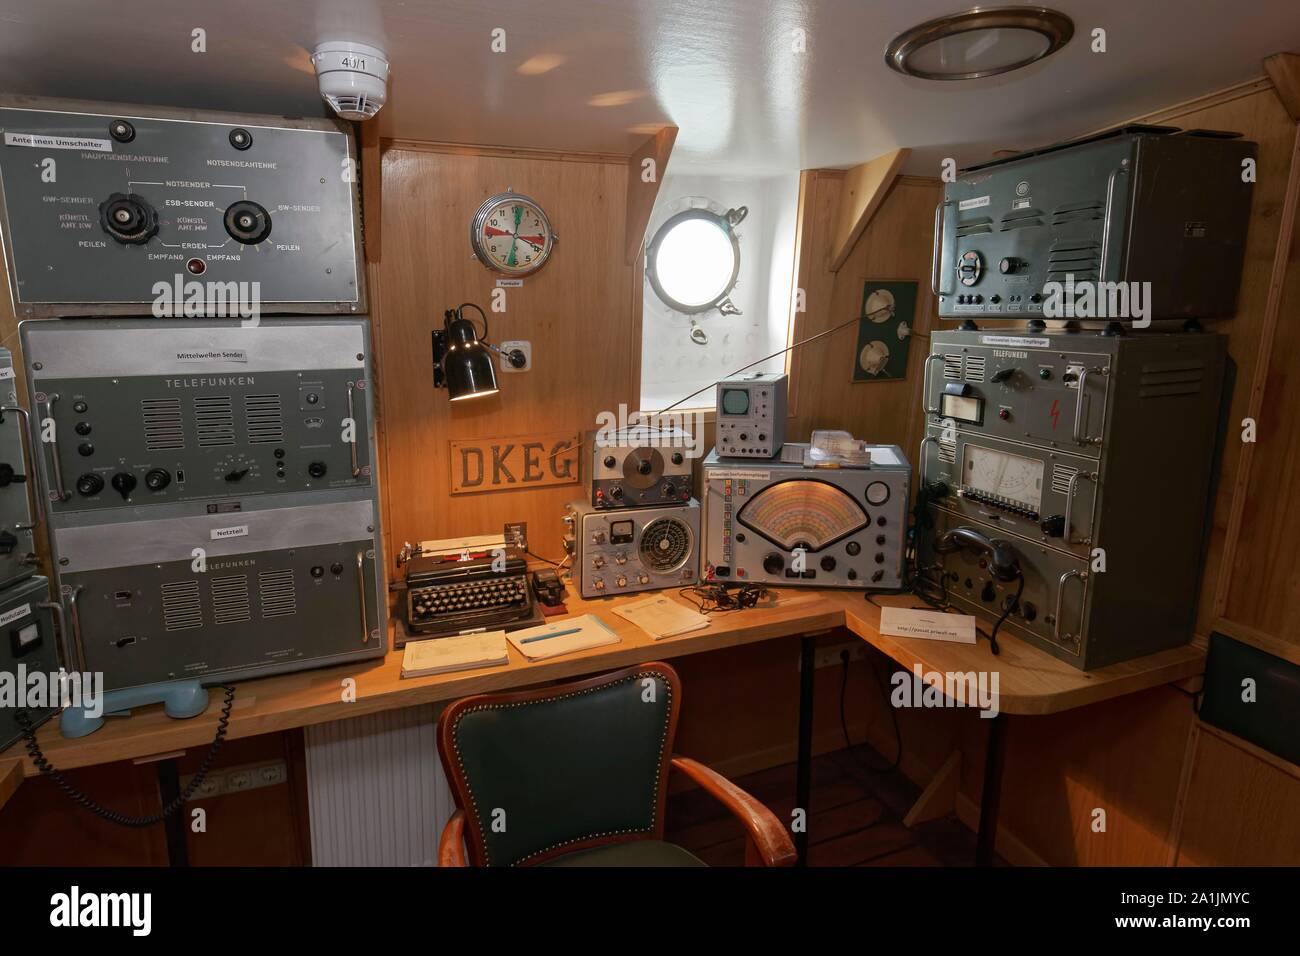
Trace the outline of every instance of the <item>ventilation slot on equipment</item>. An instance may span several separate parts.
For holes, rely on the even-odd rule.
[[[944,370],[943,373],[944,378],[948,380],[960,380],[962,367],[962,354],[944,354],[943,359]]]
[[[983,382],[985,379],[985,369],[986,357],[982,355],[967,355],[965,365],[965,380],[975,382]]]
[[[950,464],[955,463],[956,457],[956,440],[938,439],[938,457],[940,462]]]
[[[1156,363],[1143,366],[1139,379],[1139,397],[1144,398],[1157,398],[1195,395],[1201,392],[1204,382],[1204,366],[1198,362],[1188,363]]]
[[[183,422],[180,398],[170,399],[148,399],[141,402],[146,448],[151,451],[170,450],[178,450],[185,448]]]
[[[961,238],[974,235],[989,234],[993,231],[992,228],[993,220],[989,217],[980,217],[959,225],[956,230],[956,237]]]
[[[1053,467],[1051,485],[1052,491],[1063,495],[1069,493],[1070,482],[1080,469],[1060,463],[1055,463]]]
[[[259,573],[258,581],[262,618],[272,618],[296,614],[296,597],[293,568]]]
[[[1057,227],[1071,223],[1098,220],[1102,219],[1104,215],[1104,203],[1099,201],[1062,204],[1052,211],[1052,226]]]
[[[1028,209],[1018,210],[1003,217],[999,226],[999,231],[1004,232],[1035,227],[1041,227],[1044,223],[1041,211],[1030,208]]]
[[[1099,278],[1100,248],[1097,242],[1058,242],[1053,244],[1049,252],[1047,270],[1047,281],[1064,282],[1067,275],[1072,275],[1075,281],[1095,281]]]
[[[198,582],[192,580],[161,585],[164,629],[169,632],[203,627],[203,613]]]
[[[282,443],[284,435],[280,396],[276,394],[266,395],[245,395],[244,405],[248,442],[253,443]]]
[[[246,575],[239,575],[211,579],[211,592],[213,608],[213,619],[216,624],[224,624],[248,622],[251,616],[249,598],[248,580]]]
[[[200,447],[227,446],[235,444],[233,405],[230,396],[222,397],[196,397],[193,402],[199,443]]]

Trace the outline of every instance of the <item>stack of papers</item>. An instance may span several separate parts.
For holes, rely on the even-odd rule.
[[[706,616],[663,595],[613,609],[615,613],[636,625],[658,640],[701,629],[708,626],[710,622]]]
[[[619,642],[619,636],[594,616],[587,614],[539,626],[511,631],[506,636],[510,643],[530,661],[542,660],[590,648]]]
[[[401,678],[427,676],[454,671],[475,669],[508,663],[508,655],[505,632],[499,630],[458,636],[408,642],[405,646],[401,671]]]

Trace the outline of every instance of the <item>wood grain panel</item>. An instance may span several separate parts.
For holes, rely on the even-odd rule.
[[[564,503],[579,496],[580,488],[565,486],[450,498],[448,442],[496,436],[589,430],[600,410],[616,411],[621,401],[635,408],[634,336],[630,306],[635,269],[622,263],[627,165],[554,158],[392,148],[383,155],[383,259],[374,272],[381,292],[375,317],[383,379],[379,402],[385,446],[384,468],[390,549],[401,542],[496,531],[507,521],[527,521],[533,551],[557,561],[562,555],[560,516]],[[531,196],[546,209],[560,240],[549,262],[518,289],[506,290],[506,313],[490,311],[495,276],[470,257],[468,225],[482,199],[508,188]],[[471,301],[488,310],[491,342],[522,338],[534,342],[533,371],[499,375],[500,393],[454,404],[432,386],[430,335],[446,309]]]
[[[1197,865],[1229,866],[1252,865],[1300,866],[1300,779],[1242,749],[1227,738],[1205,728],[1199,735],[1183,818],[1177,861],[1180,866]]]

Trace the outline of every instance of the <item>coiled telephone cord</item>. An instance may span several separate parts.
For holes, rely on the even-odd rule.
[[[127,828],[143,828],[156,825],[179,810],[201,785],[209,772],[227,734],[235,693],[235,686],[222,684],[226,693],[214,738],[203,760],[187,786],[158,813],[139,817],[123,814],[101,806],[71,784],[50,762],[41,751],[30,718],[25,709],[17,711],[16,718],[23,736],[29,757],[42,775],[50,778],[74,802],[107,821]]]

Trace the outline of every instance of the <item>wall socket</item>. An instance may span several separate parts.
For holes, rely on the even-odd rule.
[[[285,761],[279,760],[214,770],[208,774],[201,785],[190,797],[191,802],[221,795],[283,784],[287,782],[287,767]],[[180,786],[183,791],[193,778],[191,774],[180,779]]]
[[[841,652],[848,651],[850,662],[865,659],[867,655],[868,643],[860,639],[817,648],[815,654],[815,669],[842,666]]]
[[[500,367],[503,372],[513,373],[530,371],[532,367],[532,359],[531,342],[524,340],[511,340],[500,343],[498,346],[503,354],[499,355]],[[512,365],[507,357],[513,349],[522,352],[525,358],[525,363],[523,367],[517,368]]]

